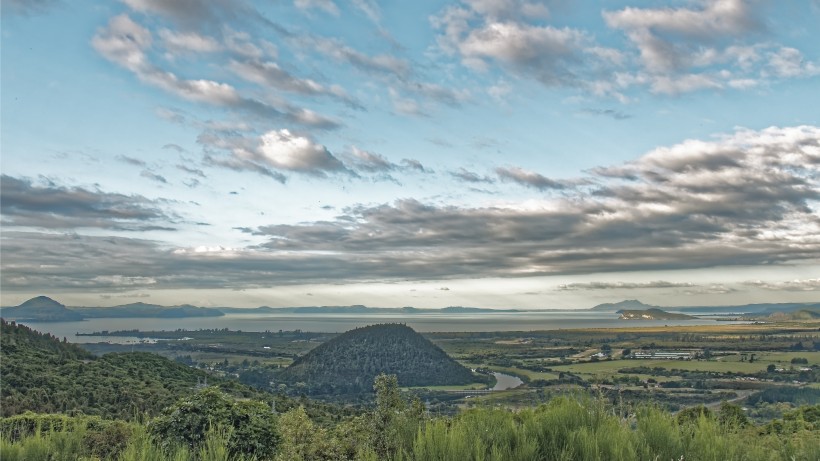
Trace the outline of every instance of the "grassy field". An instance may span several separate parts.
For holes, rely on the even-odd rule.
[[[488,366],[464,363],[462,364],[469,368],[479,368],[483,367],[498,372],[518,376],[525,376],[531,380],[538,380],[540,379],[545,380],[558,379],[558,373],[543,372],[539,372],[513,367]]]
[[[401,388],[404,390],[415,389],[426,389],[434,391],[451,391],[464,390],[485,389],[488,385],[485,383],[474,383],[466,385],[453,385],[431,386],[422,386]]]

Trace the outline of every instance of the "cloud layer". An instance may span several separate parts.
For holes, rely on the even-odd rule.
[[[21,286],[39,276],[68,287],[74,282],[87,288],[106,283],[90,274],[112,274],[119,285],[147,283],[157,287],[203,286],[242,288],[294,283],[381,280],[433,280],[491,276],[510,277],[626,271],[705,268],[736,265],[761,265],[820,260],[820,127],[800,126],[756,131],[742,130],[712,141],[691,140],[654,150],[627,164],[597,169],[592,177],[579,179],[583,186],[568,189],[563,195],[534,202],[483,207],[444,206],[406,198],[389,204],[352,206],[334,219],[289,225],[277,224],[241,229],[265,242],[244,248],[169,248],[147,240],[128,243],[137,254],[124,254],[116,239],[11,233],[4,237],[4,264],[25,267],[29,257],[41,268],[29,274],[15,270],[7,287]],[[70,227],[137,228],[168,218],[149,199],[53,186],[35,186],[25,180],[3,177],[3,225],[56,229]],[[270,135],[271,150],[259,150],[257,162],[273,162],[280,168],[303,169],[302,158],[312,158],[329,173],[345,167],[340,161],[330,159],[326,150],[289,133],[277,132]],[[645,284],[570,284],[564,290],[620,288],[684,288],[692,292],[704,287],[662,281]],[[48,258],[75,260],[90,272],[84,279],[60,269],[41,269],[50,263],[34,253],[47,248]],[[377,171],[397,167],[378,156],[359,151],[353,155]],[[777,285],[782,290],[816,290],[814,278]],[[292,149],[311,149],[311,155],[291,159]],[[110,266],[112,260],[132,257],[138,263]],[[82,242],[82,252],[65,240]],[[775,287],[759,281],[757,287],[767,289]]]

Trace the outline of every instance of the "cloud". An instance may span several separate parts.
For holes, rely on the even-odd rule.
[[[281,182],[287,180],[283,174],[275,170],[299,173],[317,177],[325,177],[329,174],[351,174],[351,171],[324,146],[314,141],[308,136],[296,134],[287,129],[268,131],[260,136],[254,137],[221,134],[213,132],[201,134],[198,141],[207,148],[228,151],[230,155],[226,158],[211,156],[206,156],[206,161],[214,165],[230,168],[238,171],[247,170],[269,176]]]
[[[246,19],[253,19],[267,22],[258,12],[242,0],[122,0],[126,5],[134,11],[146,14],[154,14],[171,20],[180,26],[186,28],[217,28],[226,22],[234,22]]]
[[[326,96],[340,101],[353,108],[360,110],[364,108],[342,88],[336,85],[327,87],[309,79],[300,79],[287,72],[274,62],[253,60],[240,62],[233,60],[229,64],[228,68],[243,79],[268,87],[308,96]]]
[[[159,183],[164,184],[168,183],[167,179],[163,176],[152,171],[148,169],[141,170],[140,176]]]
[[[616,120],[624,120],[632,118],[632,115],[615,109],[601,109],[587,108],[581,110],[581,113],[598,116],[603,116],[612,118]]]
[[[140,231],[172,228],[167,225],[175,220],[160,208],[161,202],[136,195],[129,196],[120,194],[89,190],[84,188],[59,186],[49,181],[41,185],[35,184],[30,180],[3,175],[0,200],[2,215],[2,224],[7,227],[32,227],[52,229],[99,228],[103,229]]]
[[[294,0],[294,5],[301,10],[306,10],[318,9],[323,11],[334,16],[339,16],[339,10],[335,3],[331,0]]]
[[[486,69],[488,61],[493,61],[515,73],[532,77],[548,86],[563,85],[577,85],[579,81],[577,68],[582,67],[582,50],[590,38],[583,32],[575,29],[536,25],[499,16],[503,8],[492,8],[488,6],[491,2],[473,2],[467,7],[450,7],[442,14],[431,18],[433,25],[442,32],[438,39],[439,44],[446,53],[459,55],[464,64],[475,69]]]
[[[412,171],[420,173],[432,173],[433,170],[424,166],[420,161],[413,159],[402,159],[401,163],[404,168],[409,171]]]
[[[140,159],[128,156],[123,155],[119,155],[115,158],[121,162],[135,166],[144,167],[147,165],[146,162]]]
[[[26,16],[42,14],[46,13],[59,4],[59,0],[4,0],[2,4],[2,15],[13,14]]]
[[[221,50],[223,46],[213,38],[194,32],[177,32],[167,29],[160,29],[159,35],[166,49],[174,54],[193,53],[213,53]]]
[[[221,246],[173,248],[146,240],[70,235],[18,233],[8,227],[140,229],[170,221],[158,202],[149,199],[45,184],[34,186],[30,181],[4,177],[2,182],[3,248],[3,289],[22,291],[50,287],[81,290],[125,290],[131,282],[158,288],[247,288],[306,283],[407,280],[438,280],[442,287],[447,279],[690,269],[750,265],[796,264],[820,260],[820,127],[799,126],[739,131],[707,140],[690,140],[652,150],[626,164],[596,169],[585,188],[568,188],[559,196],[521,202],[472,207],[427,203],[411,199],[343,208],[333,219],[261,226],[236,226],[262,243],[238,249]],[[230,140],[226,147],[249,150],[248,158],[231,155],[221,158],[247,170],[252,165],[272,173],[286,172],[340,174],[341,161],[328,158],[327,149],[304,135],[274,131],[269,137],[270,157],[264,160],[259,136]],[[568,284],[565,289],[627,289],[674,288],[684,294],[725,293],[733,288],[718,284],[689,286],[683,283],[656,281],[631,285],[627,282]],[[761,282],[760,289],[816,290],[816,279],[785,282]]]
[[[194,168],[183,164],[179,164],[175,166],[180,170],[198,177],[204,179],[207,177],[204,172],[200,169]]]
[[[558,181],[550,179],[538,173],[527,170],[517,167],[497,167],[495,172],[501,180],[515,183],[540,190],[560,190],[568,187],[566,183],[562,181]]]
[[[758,280],[744,282],[744,285],[752,287],[775,291],[820,291],[820,278],[811,278],[809,279],[797,279],[777,282],[773,282]]]
[[[147,52],[153,46],[153,36],[149,30],[139,25],[126,15],[120,15],[111,19],[107,27],[100,29],[92,40],[92,45],[96,51],[108,60],[132,72],[139,80],[186,100],[236,110],[265,119],[284,120],[309,126],[328,129],[337,128],[339,123],[320,115],[304,109],[294,108],[287,105],[281,108],[277,108],[265,102],[241,95],[238,90],[229,84],[205,79],[192,80],[182,79],[173,73],[162,69],[151,63]]]
[[[482,176],[474,172],[467,170],[464,168],[460,168],[457,170],[449,172],[451,176],[460,181],[470,183],[486,183],[491,184],[495,182],[491,177],[486,176]]]
[[[762,24],[754,15],[752,8],[742,0],[719,0],[705,3],[702,9],[675,8],[657,9],[627,7],[619,11],[602,13],[604,18],[609,27],[625,30],[629,38],[639,49],[642,62],[647,69],[653,72],[666,72],[678,70],[691,66],[698,50],[696,44],[709,44],[730,37],[737,37],[762,28]]]
[[[618,91],[633,85],[648,85],[653,93],[673,95],[707,89],[729,88],[743,90],[757,87],[771,79],[808,77],[820,73],[820,66],[805,59],[799,50],[766,41],[757,41],[765,31],[765,23],[757,7],[761,2],[741,0],[717,0],[710,2],[694,2],[700,6],[673,8],[642,8],[628,7],[618,11],[605,11],[602,16],[609,27],[624,31],[631,44],[635,46],[643,70],[630,74],[617,74],[614,80],[598,83],[604,91]]]
[[[670,288],[688,288],[695,287],[695,284],[684,282],[671,282],[658,280],[650,282],[595,282],[577,283],[561,284],[555,289],[558,291],[575,291],[598,290],[627,289],[647,289]]]
[[[374,173],[384,173],[396,170],[399,166],[391,162],[381,154],[373,153],[360,149],[355,146],[352,146],[350,155],[348,156],[349,162],[354,169],[365,172]]]
[[[315,36],[302,36],[295,39],[298,45],[311,48],[337,61],[346,63],[365,73],[390,74],[403,78],[409,77],[411,73],[411,67],[409,61],[387,54],[367,55],[345,44],[339,40]]]
[[[381,11],[378,4],[375,0],[352,0],[351,2],[354,7],[359,10],[363,13],[374,23],[378,24],[381,20]]]

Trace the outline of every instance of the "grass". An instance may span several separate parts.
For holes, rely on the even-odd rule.
[[[487,387],[487,383],[472,383],[467,385],[451,385],[429,386],[403,387],[402,390],[415,389],[426,389],[436,391],[445,391],[468,390],[483,389]]]
[[[544,372],[539,372],[513,367],[505,367],[481,365],[475,364],[463,363],[464,366],[470,368],[485,368],[493,371],[507,374],[521,377],[525,376],[531,380],[538,380],[542,379],[545,380],[558,379],[558,373]]]

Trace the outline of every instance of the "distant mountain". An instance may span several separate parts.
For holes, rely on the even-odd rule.
[[[445,352],[409,327],[402,324],[381,324],[354,329],[325,342],[296,360],[277,377],[292,386],[304,387],[305,392],[316,395],[367,393],[372,392],[373,379],[381,373],[395,374],[401,386],[459,385],[478,381],[482,379],[448,356]]]
[[[645,304],[637,300],[625,300],[620,302],[614,303],[606,303],[597,305],[588,310],[597,311],[615,312],[619,310],[630,309],[643,309],[656,308],[659,306],[656,306]]]
[[[129,304],[106,307],[71,307],[70,309],[82,315],[87,318],[175,318],[198,317],[216,317],[225,315],[220,310],[195,306],[186,304],[177,306],[165,306],[138,302]]]
[[[620,314],[620,319],[627,320],[688,320],[695,319],[695,317],[685,314],[672,313],[656,308],[649,308],[651,309],[639,310],[630,309],[632,310],[621,310],[616,313]]]
[[[745,316],[751,319],[773,321],[795,321],[816,320],[820,319],[820,305],[814,305],[803,309],[784,312],[776,312],[768,314],[748,314]]]
[[[12,319],[20,321],[49,322],[78,321],[85,319],[83,315],[75,311],[69,309],[62,304],[46,296],[38,296],[23,303],[18,306],[5,308],[0,311],[0,316],[7,319]]]

